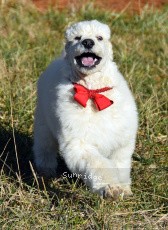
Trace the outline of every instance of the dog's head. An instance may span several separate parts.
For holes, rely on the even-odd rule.
[[[66,40],[66,44],[65,49],[68,60],[72,66],[77,71],[85,75],[91,74],[101,70],[105,63],[110,59],[112,60],[112,46],[110,42],[110,30],[108,26],[95,20],[90,21],[85,21],[77,23],[73,25],[67,29],[65,34]]]

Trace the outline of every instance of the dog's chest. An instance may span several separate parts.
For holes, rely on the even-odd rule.
[[[59,117],[61,132],[66,139],[70,141],[76,138],[82,141],[90,144],[105,152],[107,156],[109,155],[111,150],[119,145],[122,140],[123,135],[121,136],[122,131],[123,127],[123,122],[122,113],[118,113],[117,105],[112,105],[102,111],[98,111],[92,99],[89,99],[85,108],[74,100],[74,92],[73,87],[68,87],[70,88],[66,90],[60,89],[58,92],[58,97],[62,100],[59,99],[57,105],[57,116]],[[110,93],[108,93],[107,96],[110,97]]]

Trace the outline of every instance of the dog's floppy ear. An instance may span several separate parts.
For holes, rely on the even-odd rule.
[[[107,43],[108,49],[107,48],[108,52],[108,55],[111,61],[112,59],[113,61],[113,52],[112,45],[110,41],[110,39]]]
[[[66,57],[66,53],[65,48],[64,48],[61,53],[61,58],[65,58]]]
[[[71,42],[66,41],[68,42],[65,44],[65,49],[64,47],[65,53],[65,57],[67,55],[69,47],[70,47]]]

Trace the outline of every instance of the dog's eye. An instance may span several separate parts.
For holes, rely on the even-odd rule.
[[[81,40],[81,36],[77,36],[76,38],[75,36],[75,40],[81,41],[79,40]]]
[[[100,41],[104,40],[103,39],[103,37],[101,36],[97,36],[97,40]]]

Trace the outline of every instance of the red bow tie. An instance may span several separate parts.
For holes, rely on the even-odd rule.
[[[99,111],[104,109],[108,107],[113,104],[113,103],[114,102],[103,95],[98,93],[101,93],[109,90],[113,88],[109,87],[106,87],[101,89],[91,90],[90,90],[79,84],[74,83],[74,88],[75,92],[74,99],[80,104],[84,107],[86,107],[86,104],[89,99],[92,99],[94,103]]]

